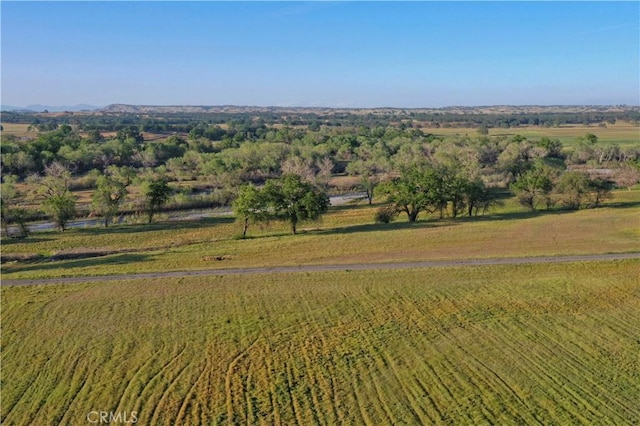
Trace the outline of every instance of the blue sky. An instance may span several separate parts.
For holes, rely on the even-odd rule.
[[[219,105],[365,107],[434,107],[460,105],[640,104],[640,3],[634,2],[183,2],[1,2],[1,100],[4,105],[26,106],[30,104],[69,105],[84,103],[102,106],[113,103],[172,105],[180,104]]]

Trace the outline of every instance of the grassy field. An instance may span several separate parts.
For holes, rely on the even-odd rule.
[[[250,228],[248,239],[237,239],[242,227],[230,217],[212,218],[180,223],[162,222],[150,225],[127,225],[104,228],[71,229],[62,234],[57,232],[36,233],[27,240],[3,240],[2,256],[9,257],[43,255],[39,260],[27,262],[6,262],[1,266],[4,277],[11,279],[112,274],[197,269],[252,267],[279,265],[373,263],[382,262],[584,254],[638,251],[640,236],[640,189],[616,191],[614,198],[601,209],[528,213],[509,198],[503,206],[487,216],[438,220],[429,219],[413,224],[408,224],[402,216],[397,223],[386,225],[372,223],[376,206],[360,205],[333,209],[321,222],[303,225],[301,235],[291,236],[285,224],[278,223]],[[78,258],[52,262],[50,257],[63,254]],[[92,252],[101,256],[87,258]]]
[[[510,137],[518,134],[533,140],[537,140],[545,136],[554,139],[559,139],[565,147],[569,147],[573,146],[578,138],[583,136],[588,133],[594,134],[598,137],[598,141],[602,143],[615,143],[621,146],[628,146],[640,144],[640,127],[631,123],[621,122],[613,125],[609,125],[605,128],[594,125],[590,126],[578,125],[565,125],[557,127],[545,127],[533,126],[514,128],[493,128],[489,129],[489,136],[496,136],[502,135]],[[423,131],[440,136],[451,136],[460,135],[477,136],[477,129],[473,128],[427,128]]]
[[[135,413],[139,424],[369,424],[632,424],[640,420],[640,340],[640,284],[637,279],[640,260],[552,265],[494,266],[419,270],[256,275],[50,286],[2,287],[2,424],[87,424],[87,414],[94,410]]]
[[[148,425],[247,424],[633,424],[640,421],[640,279],[640,260],[556,264],[448,267],[426,269],[291,273],[176,278],[0,288],[2,333],[0,417],[4,425],[87,424],[100,410]],[[242,227],[229,216],[189,221],[35,233],[26,240],[2,240],[2,258],[41,255],[38,260],[2,262],[3,279],[75,276],[258,266],[353,263],[637,252],[640,247],[640,189],[619,192],[600,209],[527,213],[511,199],[489,216],[438,220],[427,218],[413,225],[402,220],[388,225],[373,224],[374,207],[363,204],[332,209],[321,222],[304,224],[301,235],[289,235],[285,223],[250,227],[250,239],[238,239]],[[78,258],[55,260],[60,254]]]
[[[38,134],[37,130],[33,131],[29,131],[30,124],[22,123],[2,123],[3,128],[2,133],[4,135],[13,135],[19,137],[31,137],[35,138]]]

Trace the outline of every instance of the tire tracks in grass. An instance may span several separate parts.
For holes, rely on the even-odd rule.
[[[277,395],[276,381],[274,377],[271,380],[267,379],[269,384],[269,400],[271,405],[271,409],[273,417],[273,424],[277,425],[281,425],[282,421],[279,408],[279,405],[276,399]],[[265,361],[265,365],[268,375],[273,375],[276,369],[273,363],[273,357],[266,357]],[[266,339],[267,353],[274,353],[274,352],[268,339]]]
[[[640,412],[625,404],[621,401],[615,398],[608,398],[605,400],[592,390],[600,387],[600,383],[594,376],[595,370],[586,368],[590,366],[598,365],[598,359],[579,346],[572,340],[564,344],[544,330],[539,328],[538,331],[543,337],[539,343],[550,352],[559,351],[564,355],[561,357],[565,362],[565,366],[568,367],[573,376],[580,376],[590,386],[581,386],[577,391],[565,386],[565,389],[569,390],[576,400],[582,403],[585,408],[589,410],[594,418],[600,418],[600,409],[594,406],[593,402],[599,402],[601,406],[609,406],[613,403],[628,412],[634,412],[640,419]],[[584,357],[576,354],[568,349],[568,343],[577,346],[583,352],[592,358],[592,362],[583,362]],[[575,386],[572,380],[566,373],[562,376],[570,383]],[[579,335],[575,330],[571,330],[573,335]],[[565,329],[569,329],[570,325],[564,324]]]
[[[504,338],[500,339],[491,334],[486,334],[486,337],[494,341],[497,347],[501,347],[509,350],[517,357],[526,361],[526,364],[521,367],[522,373],[528,376],[536,379],[534,385],[540,389],[544,389],[545,394],[549,395],[550,399],[558,402],[565,399],[561,392],[565,384],[570,381],[549,361],[549,357],[542,353],[538,354],[537,351],[528,351],[514,344],[509,340]],[[497,325],[505,332],[500,334],[505,336],[518,335],[526,335],[525,330],[532,330],[523,323],[514,323],[508,328],[506,324],[502,323]],[[545,409],[550,418],[554,418],[554,414],[550,411]],[[533,342],[538,346],[538,338]],[[556,418],[556,421],[562,421],[562,418]],[[543,409],[542,405],[538,404],[538,408]],[[544,347],[546,353],[550,348]],[[536,416],[536,421],[540,421]]]
[[[14,400],[5,413],[3,413],[2,420],[5,421],[9,418],[13,411],[16,406],[20,405],[20,403],[28,392],[33,392],[34,388],[31,386],[37,381],[39,373],[29,382],[25,382],[22,390],[18,396]],[[34,368],[33,371],[44,371],[44,366],[49,362],[49,358],[46,361],[42,362],[39,368]],[[6,397],[2,399],[3,406],[3,411],[6,407]],[[2,355],[5,356],[6,351],[3,347]]]
[[[484,382],[487,388],[493,390],[493,394],[500,394],[500,388],[506,390],[508,394],[518,402],[519,406],[525,410],[529,407],[519,394],[506,380],[479,357],[470,351],[466,349],[464,345],[455,338],[450,339],[457,344],[459,350],[469,359],[481,367],[483,371],[486,371],[493,380],[488,379],[483,375],[478,375],[479,382]],[[518,412],[512,404],[507,405],[509,406],[516,418],[518,417]],[[498,418],[497,413],[491,412],[493,418]],[[487,333],[482,333],[484,337]],[[487,410],[489,405],[487,404]]]
[[[495,394],[500,394],[500,387],[505,389],[519,402],[522,407],[527,408],[526,404],[513,388],[499,375],[488,366],[477,356],[465,348],[465,345],[457,340],[447,328],[446,332],[441,326],[435,326],[433,331],[442,339],[450,342],[452,347],[456,347],[465,358],[472,361],[490,374],[502,386],[498,386],[482,374],[478,374],[477,369],[468,371],[473,373],[464,380],[470,384],[476,380],[475,385],[481,397],[484,393],[482,388],[493,389]],[[404,301],[403,305],[407,308],[400,311],[404,313],[404,319],[420,329],[421,325],[417,321],[414,315],[407,314],[408,310],[412,310],[419,316],[426,318],[430,318],[429,322],[437,325],[441,323],[441,319],[437,318],[430,312],[423,311],[417,303],[405,296],[400,296],[400,300]],[[433,374],[437,379],[441,388],[445,389],[452,400],[456,399],[443,381],[440,375],[436,373],[432,366],[429,366]],[[439,416],[441,420],[445,419],[444,412],[439,409],[434,401],[428,397]],[[489,404],[484,404],[484,410],[488,412],[494,418],[499,417],[489,409]],[[445,294],[445,300],[449,300],[456,306],[456,301],[449,295]],[[461,323],[454,326],[462,330],[467,326]],[[426,389],[416,377],[426,395],[428,395]],[[411,348],[404,339],[403,342],[409,351]],[[516,412],[511,413],[517,418],[519,414]],[[455,311],[460,312],[462,308],[458,307]],[[488,421],[487,415],[483,413],[484,418]],[[475,376],[475,380],[471,378]]]
[[[140,366],[131,378],[128,383],[121,395],[118,402],[116,406],[116,412],[123,410],[122,408],[124,400],[127,394],[134,384],[137,377],[142,374],[142,372],[157,358],[151,357],[141,366]],[[132,410],[129,408],[130,412]],[[124,407],[127,408],[129,407]]]
[[[187,347],[186,343],[182,348],[151,377],[142,388],[134,405],[134,407],[138,407],[141,413],[144,406],[149,404],[153,393],[142,402],[142,396],[148,391],[152,392],[156,382],[160,382],[163,378],[168,376],[167,374],[169,367],[183,355]],[[151,420],[148,424],[157,424],[158,409],[166,396],[168,390],[184,371],[190,363],[188,363],[177,372],[165,388],[161,396],[157,399],[157,403],[152,403],[153,409],[150,416]]]
[[[305,423],[302,417],[301,409],[298,405],[297,401],[293,392],[294,380],[292,370],[292,362],[285,362],[285,368],[286,376],[287,390],[292,411],[297,425],[304,425]],[[289,360],[291,361],[291,351],[289,354]]]
[[[337,321],[330,316],[331,310],[324,307],[314,309],[308,298],[304,298],[306,322],[309,330],[307,334],[312,336],[311,342],[319,342],[319,345],[309,345],[305,344],[303,352],[310,375],[313,379],[311,389],[311,396],[316,412],[322,406],[322,402],[329,406],[330,410],[319,410],[323,415],[324,424],[330,425],[344,422],[344,416],[338,411],[340,403],[335,380],[335,366],[333,362],[329,363],[324,362],[319,366],[320,358],[329,360],[334,352],[333,346],[327,342],[327,333],[332,333],[337,327]],[[315,360],[307,348],[317,347]],[[325,399],[318,395],[318,390],[324,393]],[[321,423],[319,417],[316,422]],[[316,317],[321,313],[321,317]]]
[[[427,324],[431,326],[430,333],[435,335],[437,330],[435,318],[433,318],[425,324],[417,318],[429,318],[419,308],[417,303],[413,299],[402,293],[394,292],[393,297],[398,302],[388,306],[395,311],[395,316],[403,321],[404,329],[403,335],[407,335],[401,342],[406,352],[412,355],[411,361],[421,364],[422,371],[431,371],[430,377],[440,383],[439,390],[450,397],[450,403],[454,403],[455,399],[449,388],[445,386],[440,376],[436,374],[435,370],[432,365],[424,360],[424,353],[417,350],[415,342],[425,338],[425,336],[422,332]],[[418,389],[422,394],[422,398],[426,398],[435,412],[435,419],[423,406],[423,410],[432,423],[438,420],[445,421],[445,415],[429,392],[424,382],[418,376],[412,375]],[[414,395],[415,400],[423,400],[418,396]],[[408,341],[408,337],[412,336],[410,345]],[[436,351],[435,347],[431,346],[430,350]]]
[[[343,354],[342,358],[345,362],[346,366],[351,372],[348,378],[351,390],[351,394],[357,407],[363,424],[368,425],[377,425],[368,410],[368,406],[365,404],[366,398],[361,395],[362,377],[366,374],[373,376],[374,370],[369,368],[364,369],[358,364],[356,360],[352,359],[352,352],[350,351]],[[368,319],[363,317],[361,313],[362,307],[355,304],[352,296],[344,292],[343,297],[347,305],[351,307],[350,312],[357,315],[358,319],[351,322],[355,324],[370,324]],[[365,344],[360,346],[372,351],[375,347],[371,345],[371,341],[363,331],[363,327],[361,325],[358,331],[357,341],[361,341],[365,340]],[[375,358],[375,354],[371,351],[371,355]],[[349,351],[353,348],[348,347]],[[376,366],[379,372],[381,370]]]
[[[164,411],[163,406],[169,394],[173,387],[177,384],[179,379],[187,370],[194,362],[188,362],[185,366],[181,368],[165,387],[162,392],[161,396],[158,400],[152,413],[151,418],[150,424],[156,425],[160,424],[160,416],[162,416],[162,412]]]
[[[424,329],[424,324],[419,323],[418,318],[425,318],[424,314],[418,309],[414,300],[407,297],[405,293],[401,293],[395,289],[383,295],[374,296],[368,293],[367,295],[371,301],[384,300],[384,323],[392,323],[403,328],[403,332],[394,334],[405,337],[398,340],[395,347],[403,346],[402,354],[408,354],[405,362],[420,364],[423,368],[434,371],[431,365],[424,361],[424,353],[417,350],[416,342],[420,341],[420,337],[425,337],[419,332]],[[400,386],[409,403],[412,413],[422,423],[433,423],[444,420],[443,413],[428,393],[423,383],[417,376],[412,375],[415,386]],[[384,359],[385,365],[389,366],[399,384],[406,382],[398,372],[401,368],[394,358],[385,353],[380,354]],[[430,410],[424,405],[424,397],[429,401]],[[409,344],[408,336],[414,336]],[[450,391],[446,389],[447,393],[453,398]]]
[[[196,388],[206,373],[210,373],[212,368],[211,357],[209,356],[205,356],[205,364],[200,373],[196,379],[190,387],[186,393],[184,398],[176,415],[175,422],[177,424],[184,424],[183,419],[187,414],[188,407],[191,405],[192,396],[194,393],[195,388]]]
[[[247,373],[243,390],[245,403],[246,423],[247,425],[251,425],[256,424],[256,420],[251,399],[252,393],[251,391],[252,387],[251,385],[252,381],[252,373],[251,368],[247,368]]]
[[[316,372],[317,364],[313,362],[312,357],[309,353],[309,346],[314,345],[310,342],[306,342],[302,347],[301,353],[304,359],[305,365],[305,373],[309,380],[309,384],[307,384],[307,393],[311,400],[309,406],[313,419],[313,424],[327,424],[326,417],[321,420],[318,411],[323,412],[319,409],[322,406],[320,397],[318,396],[318,392],[321,388]]]
[[[68,418],[66,422],[65,419],[69,413],[71,407],[78,397],[87,384],[88,380],[88,375],[85,368],[82,373],[83,377],[82,382],[65,408],[60,418],[58,423],[62,424],[66,424],[71,423]],[[75,370],[75,369],[79,360],[78,358],[70,370]]]
[[[225,389],[227,416],[227,422],[237,423],[234,414],[232,382],[233,375],[235,372],[236,367],[239,363],[257,343],[260,338],[260,334],[246,347],[239,352],[230,362],[226,370],[225,379]]]
[[[396,363],[386,351],[387,342],[374,335],[370,326],[375,322],[365,316],[360,312],[372,312],[377,313],[382,312],[385,317],[382,321],[382,324],[390,320],[387,310],[389,306],[382,306],[382,298],[373,298],[369,292],[363,291],[358,299],[362,301],[362,305],[356,304],[353,298],[347,296],[347,300],[353,308],[353,312],[357,313],[360,324],[370,324],[367,328],[360,327],[358,340],[362,340],[366,343],[362,346],[367,349],[374,360],[376,369],[372,371],[368,369],[359,368],[361,375],[367,374],[372,377],[374,372],[378,372],[381,376],[388,376],[392,378],[394,382],[398,384],[399,391],[403,396],[405,408],[413,418],[414,422],[418,424],[424,423],[424,419],[419,415],[420,408],[414,404],[414,398],[405,387],[398,372]],[[380,405],[375,408],[382,417],[388,416],[392,412],[385,397],[377,390],[380,388],[374,385]]]
[[[412,336],[409,344],[408,337],[402,340],[405,350],[412,355],[412,361],[420,364],[422,372],[426,373],[426,377],[430,377],[430,382],[437,388],[438,392],[429,391],[426,383],[414,374],[413,378],[418,388],[422,394],[422,398],[426,398],[433,409],[435,415],[425,414],[431,417],[433,422],[448,420],[443,407],[450,406],[456,404],[456,398],[443,380],[442,374],[438,374],[432,364],[426,361],[423,352],[418,351],[415,342],[426,338],[429,341],[433,341],[434,337],[439,336],[439,322],[432,314],[426,315],[415,300],[402,293],[394,293],[398,301],[393,307],[399,317],[405,321],[405,331],[408,336]],[[439,354],[443,358],[447,357],[438,350],[436,345],[429,345],[429,350]],[[431,395],[440,395],[440,399],[446,397],[447,401],[436,401]],[[428,337],[423,333],[426,326],[430,327],[428,331],[432,336]],[[414,327],[413,333],[410,327]]]
[[[580,419],[582,423],[591,423],[590,419],[584,416],[583,410],[588,410],[593,418],[600,418],[599,410],[583,397],[593,398],[599,401],[587,387],[583,386],[576,390],[574,382],[571,380],[571,376],[576,374],[588,381],[591,386],[597,387],[596,383],[586,377],[582,368],[577,370],[569,364],[564,364],[564,368],[560,368],[551,361],[553,357],[546,356],[521,350],[503,339],[501,340],[494,338],[496,343],[508,348],[519,356],[527,360],[527,369],[535,372],[532,377],[541,378],[539,388],[545,389],[545,393],[550,393],[552,400],[557,402],[566,401],[567,394],[571,396],[570,405],[563,404],[565,412]],[[536,339],[536,345],[544,349],[545,353],[556,355],[558,350],[568,352],[559,345],[550,346],[543,343],[545,339]],[[522,323],[518,333],[522,334],[522,329],[532,330],[533,326]],[[505,335],[515,334],[512,329],[505,328]],[[552,386],[545,386],[545,377],[550,382]],[[569,367],[572,374],[567,374],[566,367]],[[560,417],[557,421],[563,421]],[[539,331],[540,335],[545,334]],[[553,413],[549,413],[553,418]]]

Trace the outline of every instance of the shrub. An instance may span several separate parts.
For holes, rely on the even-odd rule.
[[[386,205],[381,207],[377,210],[374,218],[376,223],[389,223],[394,220],[398,213],[393,205]]]

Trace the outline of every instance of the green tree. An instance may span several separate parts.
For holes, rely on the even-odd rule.
[[[600,178],[590,179],[589,186],[591,195],[590,200],[590,205],[587,207],[599,207],[604,200],[612,198],[612,191],[615,184],[611,181]]]
[[[133,172],[126,168],[120,172],[115,168],[111,168],[108,174],[100,176],[97,181],[96,190],[92,197],[92,206],[93,212],[100,216],[104,219],[104,226],[106,227],[118,213],[120,206],[124,201],[127,195],[127,188],[131,182]]]
[[[145,208],[148,218],[148,223],[152,222],[154,214],[167,202],[171,193],[171,189],[168,184],[166,177],[159,177],[157,178],[153,178],[144,182]]]
[[[232,206],[235,214],[243,223],[243,231],[242,236],[245,237],[249,226],[250,221],[260,221],[268,219],[268,201],[264,191],[257,188],[252,184],[248,184],[240,187],[238,194],[234,200]]]
[[[555,196],[559,199],[560,203],[566,208],[575,210],[583,208],[590,208],[600,206],[604,200],[611,198],[614,182],[600,178],[591,179],[586,173],[575,171],[563,173],[554,189]]]
[[[44,176],[38,176],[33,179],[36,185],[32,194],[33,198],[43,200],[41,206],[44,212],[51,216],[59,229],[64,231],[69,220],[75,216],[75,208],[76,200],[70,190],[71,175],[67,168],[58,162],[54,162],[45,167],[45,172]]]
[[[372,204],[376,188],[380,182],[380,174],[384,172],[385,168],[382,162],[376,161],[372,159],[365,160],[361,159],[350,161],[345,170],[351,175],[359,176],[360,180],[359,185],[361,189],[365,191],[369,205]]]
[[[529,170],[532,165],[531,161],[532,155],[531,145],[526,140],[518,143],[513,142],[508,144],[498,157],[497,161],[498,169],[502,171],[509,183],[515,182],[518,178]]]
[[[313,185],[305,181],[299,175],[288,174],[277,180],[269,180],[265,185],[264,189],[267,199],[267,205],[271,212],[277,217],[289,222],[291,227],[292,233],[296,234],[297,225],[300,221],[307,220],[315,220],[328,210],[329,204],[329,198],[325,193]]]
[[[544,164],[539,162],[535,166],[525,173],[517,178],[517,180],[510,186],[511,190],[516,196],[519,203],[532,211],[536,211],[541,204],[547,205],[547,208],[551,206],[551,199],[550,195],[553,188],[553,183],[554,173],[552,169]]]
[[[562,152],[563,147],[561,142],[557,139],[551,139],[545,136],[543,136],[537,143],[536,141],[536,146],[543,149],[545,157],[553,158],[564,159],[565,157]]]
[[[69,193],[64,194],[60,194],[49,197],[43,201],[42,206],[43,210],[48,214],[53,217],[55,223],[60,230],[64,231],[69,220],[73,218],[75,214],[75,198]]]
[[[378,193],[386,195],[387,201],[393,205],[398,213],[403,212],[407,214],[409,222],[415,222],[422,211],[433,212],[437,210],[443,211],[447,205],[446,191],[442,175],[436,170],[429,167],[425,169],[417,166],[405,168],[400,177],[380,184],[378,188]]]
[[[15,223],[18,227],[18,233],[15,237],[22,238],[28,236],[29,231],[26,222],[26,212],[24,209],[17,207],[18,192],[15,186],[17,182],[17,176],[11,175],[7,175],[2,177],[3,181],[0,187],[0,214],[2,226],[7,237],[11,236],[9,230],[9,223]]]
[[[476,179],[476,180],[468,182],[465,188],[464,199],[467,210],[468,216],[477,215],[481,211],[483,215],[492,205],[500,204],[490,189],[485,186],[484,182],[480,179]]]

